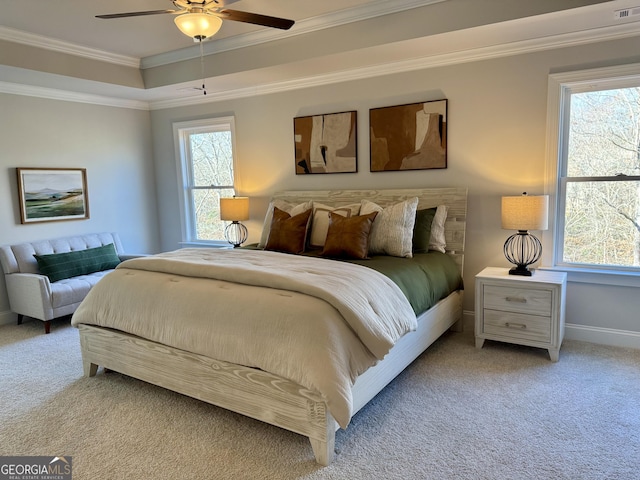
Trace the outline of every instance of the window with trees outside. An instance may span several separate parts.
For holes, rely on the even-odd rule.
[[[212,119],[174,123],[174,137],[179,173],[179,180],[182,193],[181,212],[183,236],[183,243],[204,243],[228,245],[224,235],[226,222],[222,221],[219,214],[220,198],[234,196],[234,117],[226,117]]]
[[[555,75],[550,82],[550,100],[555,93],[551,88],[557,88],[558,139],[555,144],[557,161],[556,195],[554,254],[553,265],[586,270],[626,273],[640,273],[640,67],[631,66]]]

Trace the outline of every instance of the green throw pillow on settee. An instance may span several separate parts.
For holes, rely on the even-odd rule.
[[[40,273],[47,276],[51,282],[55,282],[59,280],[115,268],[120,263],[120,259],[116,252],[114,244],[109,244],[102,246],[88,249],[55,254],[40,255],[34,254],[39,267]]]

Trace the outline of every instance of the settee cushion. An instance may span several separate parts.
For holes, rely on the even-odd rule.
[[[101,271],[113,269],[120,263],[120,259],[113,244],[109,244],[99,247],[62,253],[42,255],[34,255],[37,261],[40,273],[47,276],[52,283],[57,281]]]
[[[51,306],[55,309],[63,307],[67,305],[79,304],[89,292],[94,285],[104,276],[113,270],[105,270],[75,277],[64,279],[51,284]]]

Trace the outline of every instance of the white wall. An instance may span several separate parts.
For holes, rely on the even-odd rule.
[[[0,244],[6,244],[95,232],[114,231],[119,233],[125,249],[129,252],[157,252],[159,248],[158,233],[158,214],[156,205],[149,112],[143,111],[5,94],[0,94]],[[40,167],[87,168],[90,219],[69,221],[21,224],[20,219],[16,174],[16,167]],[[0,324],[12,320],[3,275],[0,279]]]
[[[616,64],[638,62],[637,39],[627,39],[428,69],[280,93],[151,112],[152,128],[159,199],[161,243],[164,250],[177,248],[180,237],[177,179],[171,128],[172,122],[234,114],[236,121],[239,193],[251,197],[250,241],[258,240],[268,199],[274,191],[285,189],[381,188],[440,186],[468,186],[469,194],[465,265],[465,311],[473,312],[474,275],[486,266],[509,266],[502,253],[502,246],[509,233],[500,229],[500,197],[505,194],[544,193],[547,84],[549,73]],[[438,99],[449,100],[448,131],[448,168],[444,170],[369,173],[368,114],[369,108]],[[358,110],[358,174],[294,175],[293,117],[339,111]],[[640,331],[637,312],[640,307],[640,295],[627,295],[615,287],[606,287],[614,298],[624,297],[624,301],[611,302],[592,295],[588,289],[570,283],[567,322],[586,327]],[[588,307],[598,301],[598,309]]]

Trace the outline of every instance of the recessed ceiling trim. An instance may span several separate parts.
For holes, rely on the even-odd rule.
[[[638,24],[628,23],[628,24],[603,27],[586,31],[574,32],[471,49],[382,64],[374,66],[358,68],[332,73],[276,82],[269,84],[219,92],[209,92],[206,99],[200,96],[153,101],[149,102],[150,110],[155,110],[222,101],[313,87],[386,75],[445,66],[537,52],[539,51],[576,46],[603,41],[613,40],[639,36]]]
[[[57,100],[124,108],[143,110],[149,110],[150,106],[148,102],[135,100],[128,100],[92,94],[79,93],[51,88],[5,82],[0,82],[0,93],[28,96]]]
[[[278,31],[271,29],[262,29],[239,35],[218,39],[214,38],[202,43],[205,54],[219,53],[295,36],[302,35],[329,28],[412,9],[443,2],[448,0],[377,0],[360,6],[300,20],[288,31]],[[140,63],[142,69],[151,68],[174,63],[199,57],[200,53],[198,45],[143,58]]]
[[[4,26],[0,26],[0,40],[2,40],[48,50],[87,58],[100,61],[129,67],[140,68],[140,59],[136,58],[81,46],[76,44],[30,33]]]

